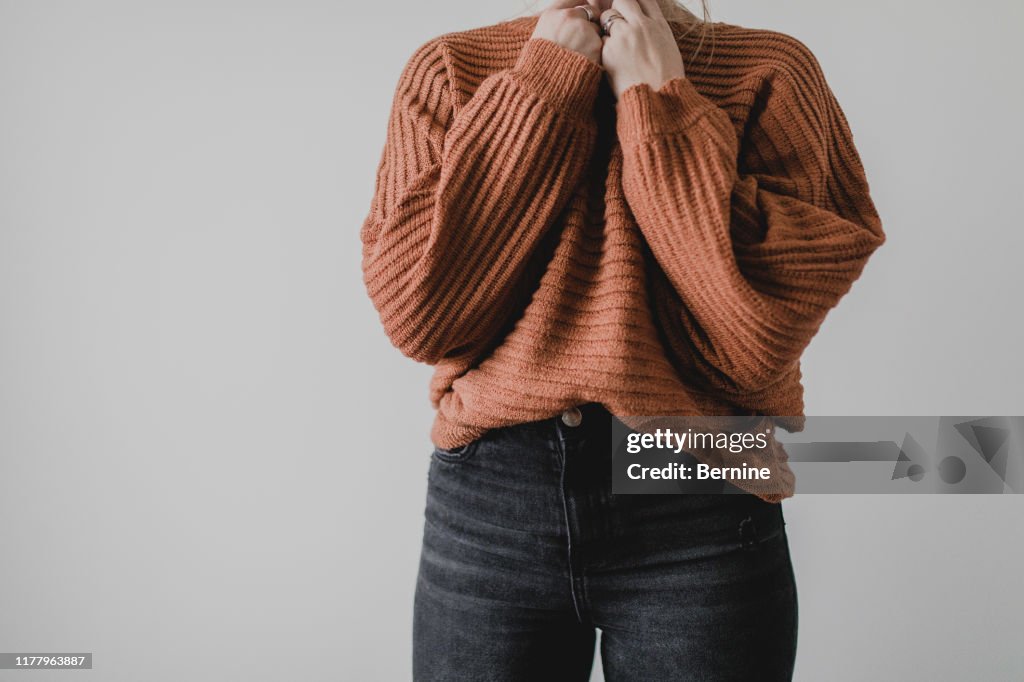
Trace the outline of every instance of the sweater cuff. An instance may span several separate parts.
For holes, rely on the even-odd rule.
[[[532,92],[555,108],[573,117],[583,118],[593,114],[593,106],[604,70],[600,65],[581,54],[544,38],[531,38],[525,44],[510,72]]]
[[[668,80],[657,91],[647,83],[638,83],[628,88],[621,94],[616,106],[616,122],[618,138],[623,142],[638,141],[653,135],[678,133],[686,129],[704,115],[718,108],[716,104],[700,93],[687,77],[682,76]]]

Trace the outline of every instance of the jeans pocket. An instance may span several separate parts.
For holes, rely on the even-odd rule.
[[[476,450],[479,442],[479,438],[469,443],[452,448],[442,448],[435,445],[432,454],[432,458],[447,463],[460,463],[466,461]]]
[[[753,550],[770,541],[786,537],[785,521],[780,504],[763,502],[755,500],[756,506],[762,508],[758,511],[752,510],[741,519],[738,527],[739,543],[745,550]]]

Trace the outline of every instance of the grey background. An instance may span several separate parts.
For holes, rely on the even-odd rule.
[[[440,33],[492,23],[538,7],[511,0],[440,0],[410,3],[8,0],[0,3],[0,628],[0,651],[86,651],[95,653],[92,671],[0,672],[1,680],[402,680],[409,675],[411,612],[429,453],[428,369],[390,348],[360,282],[358,230],[369,202],[395,80],[414,47]],[[807,405],[811,414],[1024,414],[1020,192],[1022,19],[1021,3],[881,2],[733,0],[712,5],[715,19],[794,34],[814,50],[851,123],[889,239],[805,353]],[[801,599],[798,680],[1009,680],[1024,677],[1021,496],[808,496],[784,502]]]

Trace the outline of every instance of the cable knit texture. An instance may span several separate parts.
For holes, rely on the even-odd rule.
[[[430,437],[442,449],[465,445],[493,428],[555,416],[571,406],[596,400],[625,421],[636,415],[772,415],[788,430],[802,429],[804,409],[799,358],[828,313],[847,292],[885,237],[847,121],[813,54],[802,42],[781,32],[718,23],[698,53],[699,30],[677,39],[688,73],[655,89],[645,84],[631,86],[616,102],[601,66],[552,42],[532,37],[536,15],[436,37],[415,50],[398,79],[371,205],[361,231],[364,282],[389,338],[405,355],[435,367],[429,394],[437,413]],[[778,501],[793,494],[793,480],[782,448],[773,451],[773,484],[750,490],[764,500]]]

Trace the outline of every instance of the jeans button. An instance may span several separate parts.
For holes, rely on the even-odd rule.
[[[564,424],[570,427],[578,427],[582,422],[583,414],[577,407],[572,407],[562,413],[561,418]]]

